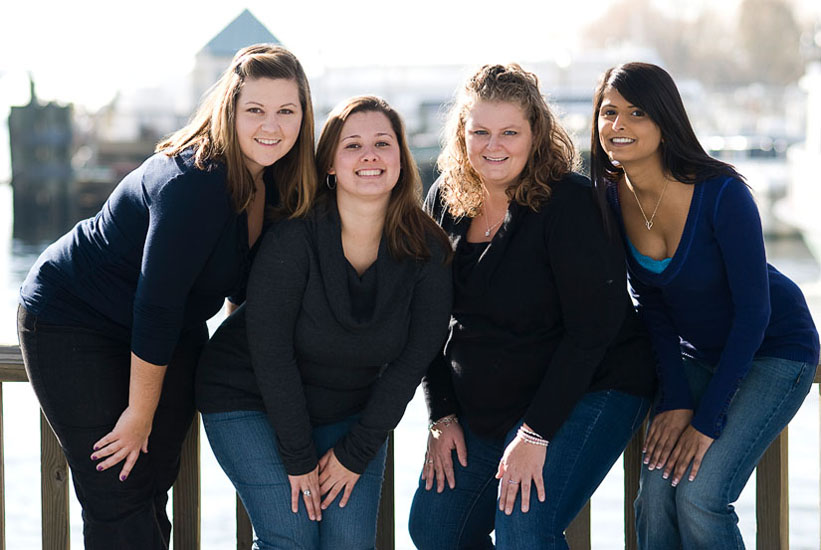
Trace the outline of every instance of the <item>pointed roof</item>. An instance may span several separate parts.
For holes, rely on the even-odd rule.
[[[236,18],[206,44],[199,53],[207,53],[214,56],[231,57],[241,48],[258,43],[267,43],[281,45],[281,43],[248,9],[244,9]]]

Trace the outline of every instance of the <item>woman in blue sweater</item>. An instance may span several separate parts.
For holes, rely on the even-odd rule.
[[[258,44],[241,50],[201,106],[190,124],[158,145],[157,153],[121,181],[96,217],[81,222],[40,256],[21,288],[18,330],[27,373],[45,414],[58,437],[69,464],[83,512],[85,546],[89,549],[168,549],[171,526],[165,514],[167,492],[177,475],[181,445],[193,415],[193,372],[207,335],[205,321],[219,311],[227,295],[241,302],[254,245],[262,231],[266,210],[278,210],[281,215],[303,215],[311,204],[317,181],[313,161],[313,118],[309,86],[299,61],[284,48]]]
[[[606,71],[595,93],[591,149],[591,172],[601,200],[610,203],[626,246],[630,283],[657,352],[660,390],[644,445],[644,465],[636,505],[639,548],[658,549],[744,548],[733,505],[764,451],[797,411],[812,384],[819,354],[818,334],[801,291],[794,283],[767,263],[759,215],[749,189],[734,168],[706,155],[695,136],[672,78],[659,66],[631,62]]]

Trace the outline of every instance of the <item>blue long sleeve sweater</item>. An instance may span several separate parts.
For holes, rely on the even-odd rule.
[[[129,341],[133,352],[148,362],[161,365],[168,363],[181,330],[203,322],[218,312],[226,296],[234,296],[243,291],[250,265],[246,214],[234,213],[225,181],[225,169],[217,163],[209,170],[196,169],[190,150],[174,157],[156,153],[122,180],[96,216],[78,223],[72,230],[46,249],[31,269],[21,288],[20,303],[44,323],[92,328]],[[266,203],[279,201],[274,184],[266,184]]]
[[[754,357],[765,356],[816,363],[819,355],[818,335],[803,295],[796,284],[767,263],[759,214],[750,192],[742,181],[731,177],[716,177],[696,184],[680,243],[669,264],[659,274],[646,269],[632,253],[627,255],[630,284],[641,315],[649,330],[659,360],[660,396],[658,411],[686,408],[695,409],[692,425],[706,435],[717,439],[722,432],[727,410]],[[691,357],[715,366],[715,372],[699,404],[695,408],[682,367],[682,356]],[[608,199],[616,214],[623,238],[627,240],[615,185],[608,189]]]

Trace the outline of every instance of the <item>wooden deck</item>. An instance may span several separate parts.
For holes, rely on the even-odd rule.
[[[788,432],[786,428],[769,448],[760,462],[756,472],[756,510],[757,532],[756,549],[761,550],[789,550],[788,453]],[[61,550],[69,548],[68,468],[58,443],[45,419],[41,415],[41,476],[42,550]],[[173,537],[175,550],[198,550],[201,545],[200,510],[200,433],[198,417],[192,425],[184,445],[180,473],[173,489]],[[3,444],[2,382],[28,382],[19,349],[15,346],[0,346],[0,550],[5,550],[5,498]],[[641,441],[638,434],[630,443],[624,454],[624,485],[625,549],[636,549],[632,502],[637,490],[640,469]],[[394,503],[393,439],[391,435],[378,523],[377,546],[380,550],[395,549]],[[587,550],[591,549],[590,524],[590,506],[589,502],[566,532],[572,550]],[[237,500],[237,523],[236,550],[249,550],[252,544],[251,525],[241,503]],[[821,382],[821,373],[817,372],[815,382]]]

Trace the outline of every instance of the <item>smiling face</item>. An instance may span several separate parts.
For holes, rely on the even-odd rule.
[[[391,192],[399,179],[401,155],[396,134],[388,117],[380,111],[365,111],[351,114],[343,125],[336,148],[330,173],[335,175],[337,180],[337,199],[342,200],[353,197],[363,199],[374,199],[388,201]]]
[[[515,183],[526,165],[532,149],[532,134],[530,125],[522,108],[518,104],[505,101],[489,101],[479,100],[469,109],[465,121],[465,142],[469,162],[481,179],[485,186],[497,186],[505,188]]]
[[[302,112],[299,96],[299,90],[296,81],[285,79],[258,78],[245,80],[240,90],[236,107],[236,129],[239,145],[248,169],[255,179],[260,176],[264,168],[273,164],[289,152],[298,138],[302,120]]]
[[[612,161],[616,161],[623,166],[648,161],[661,162],[661,155],[660,146],[662,138],[659,126],[641,109],[631,104],[615,88],[609,87],[603,93],[597,121],[600,142],[603,149]]]

